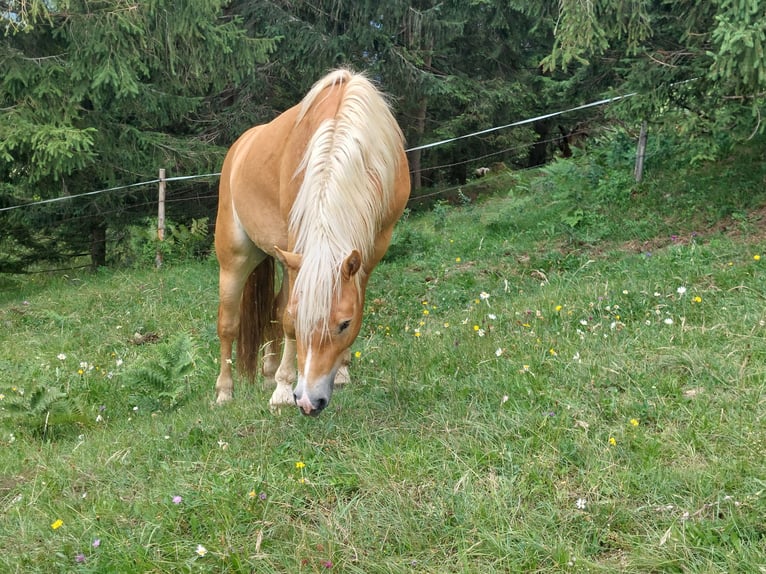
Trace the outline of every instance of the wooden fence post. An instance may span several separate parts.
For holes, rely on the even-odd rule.
[[[639,138],[634,172],[635,182],[641,182],[643,174],[645,156],[647,139],[647,121],[642,122]]]
[[[159,178],[158,192],[159,196],[158,201],[158,220],[157,237],[160,242],[164,241],[165,231],[165,200],[166,190],[165,169],[160,167],[159,172]],[[163,262],[161,250],[158,248],[155,259],[156,268],[161,268]]]

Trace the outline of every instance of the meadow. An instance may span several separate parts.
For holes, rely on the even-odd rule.
[[[270,388],[237,380],[233,403],[215,408],[217,268],[213,258],[117,270],[3,278],[0,303],[0,571],[16,573],[249,572],[445,573],[454,572],[765,572],[766,568],[766,257],[764,165],[756,152],[712,165],[654,172],[639,186],[619,162],[588,160],[555,163],[539,173],[497,175],[477,183],[483,193],[458,205],[439,202],[426,211],[408,213],[397,228],[390,252],[371,280],[363,329],[353,347],[352,383],[336,392],[320,418],[301,417],[296,409],[269,412]]]

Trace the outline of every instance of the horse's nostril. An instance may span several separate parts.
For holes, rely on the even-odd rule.
[[[316,410],[318,411],[322,411],[327,405],[328,404],[328,400],[324,398],[319,398],[317,401],[317,405]]]

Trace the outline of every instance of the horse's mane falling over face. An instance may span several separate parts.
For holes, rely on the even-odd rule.
[[[303,180],[290,213],[289,231],[295,242],[293,250],[303,257],[293,288],[298,300],[295,319],[296,332],[302,337],[307,337],[317,329],[327,333],[329,314],[338,285],[341,263],[355,249],[361,253],[363,264],[370,260],[381,221],[386,217],[393,198],[395,178],[403,141],[402,133],[385,100],[368,79],[345,70],[338,70],[315,85],[303,100],[297,122],[308,122],[319,105],[331,103],[337,106],[335,114],[321,122],[313,133],[295,177],[303,173]],[[357,281],[361,280],[362,271],[354,276]]]

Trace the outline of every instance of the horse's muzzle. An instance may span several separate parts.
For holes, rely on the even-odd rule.
[[[328,399],[321,398],[317,400],[317,404],[313,405],[304,395],[304,398],[300,400],[296,398],[296,404],[303,415],[310,416],[318,416],[327,405],[329,401]]]
[[[301,376],[293,394],[296,404],[303,415],[317,416],[329,404],[334,385],[335,370],[329,375],[324,377],[315,383],[310,389]]]

